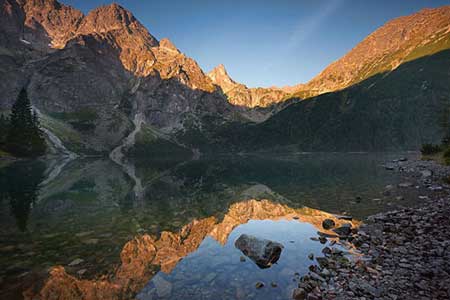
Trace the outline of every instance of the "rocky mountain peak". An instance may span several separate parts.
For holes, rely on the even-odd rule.
[[[157,41],[133,15],[132,13],[114,2],[113,4],[102,6],[90,11],[86,17],[83,20],[78,31],[81,33],[104,33],[114,31],[121,31],[126,34],[131,35],[139,35],[147,40],[150,46],[157,46]]]
[[[237,84],[228,74],[223,64],[220,64],[217,66],[210,72],[207,75],[212,81],[215,84],[220,86],[225,93],[234,88]]]
[[[31,43],[34,48],[44,50],[51,48],[63,48],[66,42],[70,39],[75,36],[78,25],[84,16],[82,12],[70,6],[64,5],[54,0],[20,0],[18,2],[22,8],[25,14],[25,21],[23,33],[23,39]]]

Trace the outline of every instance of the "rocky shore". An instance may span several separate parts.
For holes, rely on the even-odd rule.
[[[316,262],[310,266],[310,272],[300,279],[298,286],[293,292],[293,298],[298,300],[339,299],[406,299],[450,299],[450,187],[448,183],[450,168],[430,161],[398,159],[385,165],[386,169],[401,173],[405,181],[395,186],[386,186],[384,196],[400,197],[403,192],[406,198],[408,190],[414,189],[421,202],[417,207],[405,208],[375,215],[369,218],[366,223],[357,228],[333,228],[339,237],[335,241],[331,240],[323,250],[323,257],[309,257]],[[324,221],[324,230],[334,225]],[[337,245],[344,244],[344,251]]]

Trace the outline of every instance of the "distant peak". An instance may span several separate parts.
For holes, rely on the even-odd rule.
[[[224,65],[223,64],[219,64],[209,73],[211,74],[215,74],[217,76],[225,76],[231,79],[227,72],[227,71]]]
[[[220,64],[217,66],[210,72],[206,75],[212,80],[212,82],[220,86],[224,91],[225,92],[231,89],[237,84],[228,74],[223,64]]]

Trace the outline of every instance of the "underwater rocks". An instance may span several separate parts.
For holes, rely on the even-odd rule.
[[[302,277],[292,295],[292,299],[393,299],[450,299],[450,233],[448,229],[450,225],[450,193],[447,185],[441,182],[442,176],[450,174],[450,168],[430,162],[397,160],[401,166],[395,169],[407,175],[408,182],[414,182],[407,187],[417,186],[428,193],[420,197],[422,201],[419,207],[401,209],[368,217],[368,222],[357,229],[353,228],[343,229],[350,234],[339,242],[350,250],[348,254],[329,245],[322,250],[324,256],[315,258],[316,264],[311,265],[308,274]],[[431,189],[438,185],[441,189]]]
[[[235,247],[241,251],[261,268],[269,268],[272,264],[277,262],[280,257],[283,248],[284,248],[282,244],[268,240],[258,238],[250,235],[243,234],[235,241]]]
[[[334,227],[335,225],[335,224],[334,220],[330,219],[325,219],[322,223],[322,227],[326,230],[328,230]]]

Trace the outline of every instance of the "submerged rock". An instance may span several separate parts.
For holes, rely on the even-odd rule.
[[[346,224],[343,225],[343,226],[336,228],[333,229],[333,231],[337,233],[340,236],[349,236],[351,233],[351,226],[349,226]]]
[[[84,260],[79,258],[76,259],[69,263],[69,266],[76,266],[84,262]]]
[[[404,182],[397,185],[401,188],[408,188],[413,186],[414,185],[410,182]]]
[[[152,280],[155,286],[157,295],[160,297],[167,297],[171,294],[172,290],[172,284],[168,281],[163,278],[159,275],[156,275]]]
[[[328,230],[334,227],[335,225],[335,224],[334,220],[330,219],[325,219],[322,223],[322,227],[326,230]]]
[[[263,239],[259,239],[253,236],[243,234],[235,241],[235,247],[241,251],[261,268],[269,268],[272,264],[277,262],[280,257],[283,248],[284,248],[282,244],[268,240]]]
[[[302,300],[306,299],[306,291],[302,288],[297,288],[295,289],[294,289],[293,293],[292,298],[296,300]]]

